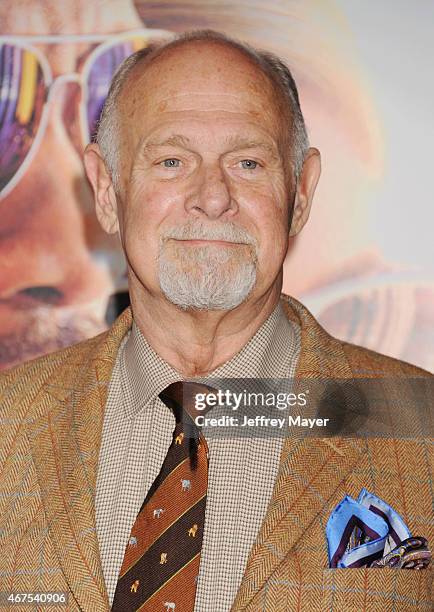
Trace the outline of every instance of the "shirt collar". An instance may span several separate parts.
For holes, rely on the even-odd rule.
[[[125,399],[124,406],[126,417],[133,417],[165,388],[172,383],[182,380],[205,380],[209,378],[240,378],[263,377],[284,378],[288,376],[294,365],[294,359],[298,359],[300,330],[296,324],[287,319],[280,299],[274,310],[240,351],[226,362],[209,373],[205,377],[186,379],[159,355],[154,351],[137,325],[133,322],[131,330],[124,340],[120,348],[120,372],[122,389]]]

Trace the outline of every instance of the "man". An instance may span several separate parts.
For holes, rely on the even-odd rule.
[[[165,524],[165,505],[149,505],[166,484],[161,476],[175,447],[183,447],[176,412],[180,400],[166,399],[174,383],[195,378],[325,378],[426,377],[430,374],[413,366],[334,339],[325,332],[301,303],[280,293],[289,235],[300,232],[307,220],[320,171],[319,150],[309,147],[295,84],[286,66],[274,56],[257,52],[212,31],[193,33],[129,57],[116,75],[102,115],[97,142],[86,149],[85,168],[94,191],[97,217],[105,232],[119,234],[127,261],[131,305],[105,334],[11,370],[2,378],[1,528],[3,552],[0,570],[0,591],[68,591],[70,610],[193,610],[260,610],[393,610],[427,609],[430,601],[431,571],[405,572],[385,568],[329,569],[325,528],[329,514],[346,494],[355,496],[364,486],[386,500],[403,518],[413,533],[433,540],[428,440],[321,438],[201,438],[195,453],[199,474],[208,460],[204,523],[198,521],[168,542],[168,548],[134,576],[135,567],[182,517],[175,514],[198,483],[182,478],[166,500],[175,518]],[[198,535],[203,539],[196,557],[183,562],[185,539],[190,543]],[[131,565],[136,549],[151,532],[156,536]],[[149,583],[165,574],[167,578],[151,589]],[[188,571],[200,559],[198,574]]]
[[[97,49],[115,36],[145,27],[160,28],[176,32],[187,28],[212,27],[274,51],[292,62],[296,52],[295,72],[311,134],[328,161],[308,226],[303,233],[291,238],[284,266],[283,290],[305,302],[325,328],[335,336],[432,369],[432,279],[426,278],[415,284],[415,271],[394,270],[367,242],[372,181],[382,174],[382,138],[376,113],[355,53],[353,35],[345,24],[340,8],[329,2],[273,3],[252,2],[230,6],[221,0],[202,2],[178,0],[163,4],[145,0],[87,1],[5,0],[0,5],[1,34],[37,48],[44,55],[58,83],[50,88],[46,129],[30,155],[11,178],[0,153],[0,261],[0,370],[94,335],[111,323],[120,303],[127,302],[125,264],[118,241],[101,230],[92,211],[91,196],[80,162],[80,153],[90,138],[80,130],[81,105],[88,91],[85,80],[69,82],[71,71],[86,75],[87,61]],[[121,55],[113,54],[109,71],[100,71],[107,85]],[[91,101],[95,120],[106,91],[99,82],[97,104]],[[334,240],[337,220],[341,234],[347,236],[345,241]],[[60,146],[64,153],[54,166],[50,163]],[[0,134],[9,134],[8,122],[0,126]],[[306,271],[302,277],[296,273],[302,264]],[[1,145],[7,159],[11,148]],[[351,216],[346,213],[351,200]]]
[[[366,60],[354,46],[357,39],[373,41],[381,29],[381,16],[376,27],[377,33],[362,32],[347,16],[353,12],[345,8],[346,3],[323,1],[288,2],[253,0],[228,6],[224,0],[174,0],[162,4],[147,0],[136,0],[137,10],[148,26],[178,31],[189,28],[211,27],[236,37],[240,37],[256,47],[267,48],[289,62],[297,82],[310,135],[320,149],[326,161],[316,195],[316,205],[303,232],[291,237],[284,267],[283,291],[305,303],[324,328],[336,337],[415,364],[430,371],[434,369],[433,275],[426,267],[427,261],[419,260],[416,267],[408,265],[413,242],[423,240],[419,225],[406,243],[406,252],[395,262],[384,252],[398,242],[389,222],[379,219],[378,206],[382,208],[381,218],[385,218],[384,208],[390,207],[394,215],[405,205],[406,197],[394,198],[392,207],[385,186],[391,182],[402,187],[402,178],[396,167],[397,156],[411,172],[412,184],[417,183],[417,165],[413,164],[406,136],[398,130],[393,135],[389,134],[391,124],[384,115],[389,107],[404,114],[402,97],[391,90],[389,80],[383,88],[371,80],[375,73],[366,72]],[[384,31],[383,42],[390,49],[394,40]],[[382,17],[385,24],[388,10],[385,6]],[[400,140],[398,156],[394,139]],[[297,274],[301,266],[305,271],[304,275]],[[414,36],[419,29],[414,21]],[[406,21],[401,12],[399,20]]]
[[[126,290],[125,263],[117,240],[101,231],[92,211],[91,194],[80,163],[80,153],[87,143],[80,130],[80,105],[87,90],[85,79],[80,82],[61,81],[51,88],[46,128],[25,172],[21,173],[22,166],[13,168],[21,175],[18,181],[12,181],[6,160],[0,154],[0,254],[2,262],[0,293],[0,370],[91,336],[105,329],[107,320],[111,322],[114,308],[111,300],[107,305],[111,293]],[[139,15],[132,0],[85,2],[81,0],[46,1],[33,0],[17,3],[12,0],[5,0],[0,7],[1,36],[18,38],[21,44],[36,47],[46,59],[56,79],[76,71],[83,75],[86,61],[98,44],[91,36],[101,37],[105,43],[115,36],[149,26],[148,19],[153,22],[164,19],[165,6],[138,3]],[[371,142],[374,120],[363,120],[363,113],[354,111],[353,98],[364,101],[364,96],[346,82],[339,84],[343,126],[333,127],[358,142]],[[227,19],[221,23],[222,29],[231,27],[224,5],[198,4],[190,14],[190,6],[177,3],[176,8],[181,13],[161,27],[176,31],[184,14],[188,28],[202,22],[211,23],[213,18],[219,23],[222,8]],[[233,9],[245,25],[249,23],[249,38],[262,46],[274,43],[254,20],[255,10],[249,12],[238,6]],[[292,2],[282,27],[302,22]],[[355,158],[354,150],[349,156],[347,151],[336,162],[341,168],[344,161],[351,162],[351,176],[354,176]],[[50,162],[60,145],[64,153],[54,168]],[[335,185],[330,203],[346,200],[346,195],[337,194]],[[308,283],[307,275],[302,279],[293,278],[293,291],[299,291],[299,282]],[[350,121],[347,110],[342,110],[342,97],[356,118]],[[350,54],[334,52],[333,65]],[[307,99],[317,95],[319,76],[313,94],[309,83]],[[355,151],[357,157],[362,155],[373,163],[372,153]],[[310,248],[299,254],[299,247],[294,257],[306,258]],[[322,263],[332,259],[332,251],[329,247]],[[358,249],[354,236],[346,248]],[[300,34],[297,25],[291,35],[293,42]],[[0,134],[8,132],[10,126],[2,122]],[[283,24],[281,19],[278,24],[273,22],[270,33]],[[321,116],[320,126],[330,125],[330,118],[325,122]],[[104,88],[100,82],[99,95],[103,100]],[[14,74],[20,74],[19,66],[14,66]],[[315,129],[316,140],[323,134]],[[112,68],[116,68],[116,57],[114,53]],[[333,251],[333,261],[340,256]],[[266,19],[272,18],[267,8]],[[356,191],[362,193],[360,184]]]

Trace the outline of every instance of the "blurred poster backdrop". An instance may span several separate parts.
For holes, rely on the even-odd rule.
[[[3,0],[0,6],[1,48],[0,141],[0,368],[5,368],[94,335],[107,328],[121,308],[127,303],[125,265],[117,238],[107,236],[100,229],[93,210],[93,199],[83,171],[81,155],[94,130],[112,75],[123,58],[153,40],[192,28],[213,28],[279,54],[290,65],[297,83],[311,144],[321,150],[324,169],[310,218],[302,233],[291,242],[285,266],[284,292],[301,300],[332,335],[434,370],[434,268],[432,228],[434,216],[431,194],[434,84],[432,79],[434,42],[428,28],[434,17],[434,7],[429,0],[413,3],[400,1],[371,4],[350,0],[247,0],[236,3],[219,0],[179,0],[152,2],[145,0]]]

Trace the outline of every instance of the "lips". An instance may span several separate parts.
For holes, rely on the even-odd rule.
[[[200,239],[182,239],[177,241],[181,242],[185,242],[195,245],[193,244],[200,245],[207,245],[214,244],[212,245],[233,246],[237,246],[243,243],[236,243],[222,240]]]

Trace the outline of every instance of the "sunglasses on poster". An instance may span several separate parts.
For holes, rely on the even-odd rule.
[[[95,133],[100,114],[114,74],[121,63],[131,54],[155,41],[173,37],[173,32],[157,29],[140,29],[119,34],[95,35],[0,36],[0,198],[4,198],[18,183],[24,175],[40,145],[47,126],[49,106],[57,84],[73,81],[81,86],[81,99],[79,105],[79,119],[81,136],[84,145],[90,142]],[[35,44],[71,44],[95,44],[79,72],[66,72],[54,78],[48,58]]]

